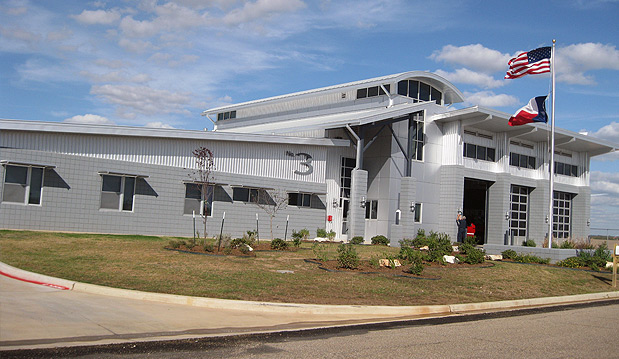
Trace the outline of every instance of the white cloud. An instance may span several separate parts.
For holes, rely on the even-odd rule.
[[[586,72],[592,70],[600,70],[604,69],[613,70],[619,70],[619,52],[614,45],[606,45],[598,43],[580,43],[561,48],[557,48],[556,60],[557,81],[573,84],[588,85],[595,85],[595,78],[591,75],[587,75]]]
[[[434,71],[437,74],[445,78],[450,81],[455,83],[459,83],[470,84],[478,86],[482,88],[495,88],[500,87],[504,85],[504,80],[496,80],[491,76],[486,74],[473,71],[465,68],[461,68],[456,70],[455,72],[448,72],[441,70]]]
[[[146,124],[145,123],[145,127],[152,128],[159,128],[170,129],[174,129],[174,127],[168,124],[166,124],[160,121],[156,121],[158,122],[150,122]]]
[[[152,43],[148,41],[136,40],[130,40],[125,38],[121,38],[118,43],[121,47],[130,52],[140,54],[156,48]]]
[[[187,113],[185,107],[191,103],[191,93],[176,93],[165,90],[159,90],[144,86],[120,85],[115,85],[107,84],[100,86],[93,86],[90,92],[95,95],[114,105],[120,106],[121,113],[125,113],[128,118],[128,113],[134,114],[128,111],[134,110],[140,113],[149,115],[167,113]]]
[[[512,106],[518,104],[519,102],[517,98],[513,96],[504,94],[495,94],[490,91],[483,91],[475,93],[464,92],[465,102],[469,104],[478,105],[486,107],[497,107]]]
[[[507,54],[503,54],[496,50],[487,48],[480,44],[473,44],[458,47],[451,45],[446,45],[440,50],[435,51],[429,58],[438,61],[443,61],[450,64],[462,65],[480,71],[488,73],[493,73],[499,71],[506,70],[506,65],[512,55]]]
[[[70,17],[81,23],[88,25],[93,25],[97,24],[108,25],[112,24],[116,22],[120,19],[120,14],[117,10],[113,9],[108,11],[104,10],[83,10],[81,14],[77,15],[71,15]]]
[[[109,72],[102,74],[98,74],[92,73],[88,71],[80,71],[80,75],[88,78],[94,82],[114,82],[145,83],[151,81],[151,77],[146,74],[139,74],[131,75],[123,71],[115,71]]]
[[[98,115],[90,114],[83,115],[77,115],[70,118],[65,119],[64,122],[71,123],[92,124],[113,125],[114,122],[104,117]]]
[[[238,8],[231,11],[223,18],[224,23],[231,25],[236,25],[270,17],[276,14],[282,13],[293,12],[306,6],[301,0],[258,0],[254,2],[247,2],[242,8]]]
[[[601,139],[607,140],[614,143],[619,144],[619,122],[612,121],[614,122],[604,126],[597,131],[592,133],[592,135]]]

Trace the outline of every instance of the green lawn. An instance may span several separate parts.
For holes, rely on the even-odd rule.
[[[209,256],[184,253],[163,249],[172,238],[167,237],[76,234],[2,230],[0,234],[0,260],[10,265],[26,270],[76,281],[129,289],[185,295],[247,300],[304,303],[376,305],[423,305],[491,301],[611,291],[611,274],[607,272],[587,272],[547,266],[527,265],[505,262],[487,262],[495,265],[480,267],[427,267],[424,271],[425,279],[394,276],[388,273],[368,274],[345,272],[326,272],[314,264],[303,260],[316,258],[309,243],[304,243],[297,251],[275,252],[258,252],[256,257]],[[374,256],[397,255],[399,248],[360,245],[355,247],[363,260]],[[330,258],[335,259],[337,245],[327,245]],[[295,273],[279,273],[278,270],[287,270]],[[398,270],[393,271],[398,274],[405,274]]]

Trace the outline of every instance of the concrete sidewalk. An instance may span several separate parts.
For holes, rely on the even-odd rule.
[[[501,310],[548,305],[553,305],[619,298],[619,292],[600,293],[565,297],[542,298],[526,300],[450,305],[396,307],[364,306],[337,306],[237,301],[158,294],[104,287],[69,281],[28,272],[0,263],[0,296],[0,350],[43,348],[179,339],[316,328],[363,323],[371,323],[443,316],[475,312]]]

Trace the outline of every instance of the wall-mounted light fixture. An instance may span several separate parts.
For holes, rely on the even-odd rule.
[[[510,218],[510,214],[511,213],[507,212],[505,214],[505,220],[509,220]]]
[[[587,226],[589,227],[591,225],[591,221],[589,218],[587,221]]]
[[[416,205],[415,201],[412,201],[410,207],[411,212],[415,212],[415,209]]]
[[[366,206],[366,197],[364,196],[361,197],[360,206],[361,208],[365,208]]]
[[[549,217],[547,214],[545,217],[545,223],[548,224],[549,222]]]
[[[339,206],[338,201],[337,199],[333,199],[332,204],[333,208],[337,208]]]

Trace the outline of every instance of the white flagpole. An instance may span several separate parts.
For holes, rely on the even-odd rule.
[[[549,176],[549,202],[548,225],[549,223],[548,232],[548,248],[552,248],[553,228],[553,213],[554,191],[554,163],[555,141],[555,65],[555,45],[556,41],[554,38],[551,53],[551,63],[552,93],[551,104],[552,108],[551,113],[551,132],[550,155],[549,165],[550,169]]]

